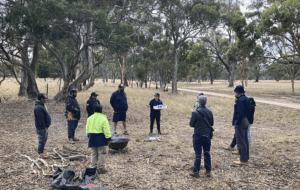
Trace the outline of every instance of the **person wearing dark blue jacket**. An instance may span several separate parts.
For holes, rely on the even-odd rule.
[[[236,98],[238,99],[236,103],[236,108],[234,112],[233,121],[233,123],[235,127],[235,134],[238,151],[236,151],[240,154],[240,158],[239,160],[234,162],[235,164],[242,165],[246,165],[248,164],[249,156],[249,145],[247,132],[249,125],[249,120],[251,112],[250,100],[245,96],[245,94],[244,87],[239,85],[235,88],[234,92],[236,93]]]
[[[92,92],[90,97],[88,101],[87,100],[86,109],[88,114],[88,118],[89,117],[94,114],[95,110],[95,107],[98,105],[100,105],[100,102],[97,98],[98,94],[97,94],[94,92]]]
[[[153,128],[154,122],[156,119],[157,128],[159,136],[160,135],[162,134],[160,129],[160,125],[161,111],[160,109],[154,109],[154,106],[163,105],[163,103],[160,99],[160,95],[159,93],[155,93],[154,97],[155,98],[151,100],[148,106],[149,108],[150,106],[150,131],[149,135],[152,135],[153,133]]]
[[[128,109],[127,97],[125,92],[124,91],[124,85],[122,84],[120,84],[117,91],[112,94],[110,101],[110,103],[114,110],[113,120],[114,126],[114,135],[117,135],[116,129],[119,121],[122,121],[124,129],[124,133],[125,135],[129,135],[129,134],[126,129],[126,113]]]
[[[211,158],[210,153],[211,141],[212,135],[211,137],[212,127],[214,124],[214,120],[212,111],[210,109],[206,108],[207,98],[204,96],[200,96],[198,100],[200,107],[198,107],[196,111],[193,111],[192,116],[190,120],[190,126],[194,128],[193,143],[194,150],[196,155],[194,165],[193,172],[190,176],[198,178],[200,177],[199,174],[201,162],[202,149],[203,147],[204,155],[204,164],[206,171],[207,178],[211,176]]]
[[[68,124],[68,135],[69,143],[74,144],[74,141],[79,141],[79,139],[75,138],[75,131],[78,125],[78,121],[79,121],[81,116],[80,113],[80,108],[78,103],[76,99],[77,93],[78,92],[76,89],[72,89],[71,91],[70,89],[70,96],[69,94],[65,101],[66,113],[66,117]]]
[[[39,138],[38,145],[38,153],[40,158],[49,158],[44,150],[45,145],[47,141],[48,135],[48,129],[51,124],[51,118],[47,110],[45,103],[47,103],[47,96],[44,94],[39,94],[37,98],[39,99],[35,102],[34,114],[35,120],[36,132],[38,135],[38,140]]]

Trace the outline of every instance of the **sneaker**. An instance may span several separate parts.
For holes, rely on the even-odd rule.
[[[47,155],[48,154],[45,150],[43,153],[43,154]]]
[[[74,144],[75,142],[74,143],[73,138],[69,138],[69,141],[67,141],[71,144]]]
[[[195,172],[194,172],[189,175],[196,178],[200,178],[199,171]]]
[[[46,159],[47,159],[49,158],[50,157],[44,154],[39,154],[39,158]]]
[[[206,175],[207,177],[211,177],[211,171],[206,170]]]
[[[248,162],[236,161],[234,161],[234,164],[241,165],[248,165]]]
[[[152,133],[151,131],[149,134],[150,136],[154,134]]]
[[[109,173],[107,172],[109,171],[104,168],[99,168],[98,170],[97,168],[98,174],[104,174]]]
[[[74,141],[78,141],[80,140],[74,137],[73,140]]]
[[[124,135],[128,135],[130,134],[126,131],[124,131]]]
[[[158,135],[162,135],[162,133],[160,132],[158,132]]]

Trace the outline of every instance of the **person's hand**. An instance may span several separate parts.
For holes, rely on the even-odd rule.
[[[106,142],[108,143],[109,146],[111,142],[111,141]]]

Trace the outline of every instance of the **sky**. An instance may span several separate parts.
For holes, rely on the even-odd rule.
[[[241,7],[241,12],[245,13],[246,11],[247,13],[247,6],[250,5],[253,0],[245,0],[243,2],[244,4],[245,5]]]

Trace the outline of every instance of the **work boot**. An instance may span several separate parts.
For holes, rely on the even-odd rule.
[[[238,150],[233,152],[232,153],[232,154],[239,155],[239,151]]]
[[[200,178],[199,171],[195,172],[194,172],[189,175],[196,178]]]
[[[74,144],[75,142],[74,143],[73,138],[69,138],[69,141],[67,141],[71,144]]]
[[[228,146],[230,147],[224,149],[231,151],[234,151],[234,147]]]
[[[45,150],[43,153],[43,154],[47,155],[48,154]]]
[[[241,165],[248,165],[248,162],[236,161],[234,161],[234,164]]]
[[[73,136],[73,141],[79,141],[79,139],[78,139],[74,137]]]
[[[126,129],[124,132],[124,135],[129,135],[129,134]]]
[[[39,154],[39,158],[46,159],[47,159],[49,158],[50,157],[44,154]]]
[[[207,177],[211,177],[211,171],[206,170],[206,175]]]
[[[98,170],[97,168],[98,174],[104,174],[109,173],[107,172],[109,171],[104,168],[99,168]]]

